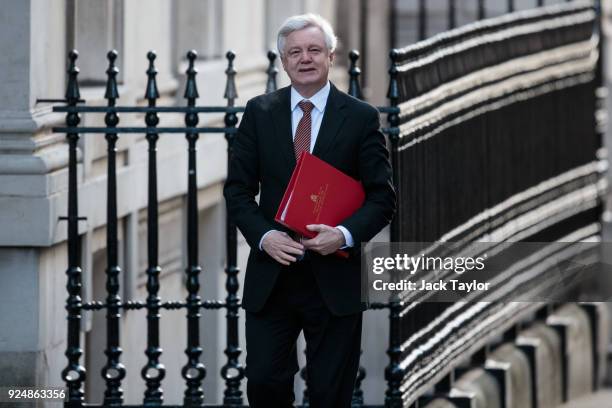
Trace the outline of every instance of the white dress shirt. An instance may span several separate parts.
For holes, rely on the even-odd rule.
[[[291,101],[292,123],[292,136],[294,140],[298,125],[303,116],[303,112],[299,106],[298,103],[304,100],[310,101],[314,106],[311,112],[311,140],[309,152],[313,151],[320,128],[330,90],[330,83],[328,83],[310,98],[303,98],[295,88],[291,87]]]
[[[329,80],[325,86],[318,91],[311,98],[305,98],[293,87],[291,87],[291,98],[292,126],[292,137],[295,138],[296,131],[300,120],[303,116],[303,112],[299,107],[298,103],[303,100],[310,101],[314,106],[311,112],[311,133],[310,154],[314,149],[315,144],[320,129],[326,106],[331,87]],[[336,227],[343,233],[345,240],[345,246],[342,248],[351,247],[354,245],[353,239],[351,234],[344,226],[340,225]],[[259,249],[262,250],[262,244],[265,237],[274,230],[270,230],[263,235],[259,243]]]

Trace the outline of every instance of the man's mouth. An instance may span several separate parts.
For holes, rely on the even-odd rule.
[[[298,70],[300,71],[298,72],[303,73],[311,72],[315,71],[315,68],[303,68]]]

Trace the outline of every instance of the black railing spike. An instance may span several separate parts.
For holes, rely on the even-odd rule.
[[[158,72],[154,65],[154,62],[156,58],[156,54],[155,51],[149,51],[147,54],[147,58],[149,61],[149,66],[146,72],[148,77],[146,89],[144,97],[149,100],[159,98],[159,93],[157,87],[156,80],[156,76]]]
[[[81,309],[82,305],[81,292],[82,285],[81,280],[81,269],[79,265],[80,254],[78,228],[78,193],[77,170],[77,146],[79,135],[76,131],[66,134],[69,144],[68,183],[68,214],[67,225],[68,247],[68,267],[66,271],[68,297],[66,301],[67,319],[67,342],[65,355],[68,360],[67,366],[63,369],[61,375],[68,388],[67,399],[67,405],[78,407],[82,405],[84,398],[82,385],[86,377],[85,367],[80,364],[80,358],[83,353],[80,343]],[[69,107],[75,107],[80,97],[77,77],[79,72],[76,62],[79,53],[73,49],[69,54],[68,80],[66,94],[66,102]],[[81,122],[78,112],[69,112],[66,116],[66,123],[68,127],[76,127]]]
[[[359,52],[354,49],[349,52],[350,67],[348,72],[349,74],[349,86],[348,93],[352,96],[359,99],[363,99],[360,82],[361,69],[357,66],[357,62],[360,56]]]
[[[159,229],[157,179],[157,150],[156,143],[159,137],[155,128],[159,122],[158,114],[154,111],[148,111],[145,116],[145,120],[148,130],[146,136],[148,148],[147,239],[147,268],[146,272],[147,280],[146,284],[147,294],[146,302],[147,306],[147,346],[145,350],[148,362],[141,368],[141,376],[145,382],[144,405],[161,405],[163,401],[163,391],[161,384],[165,376],[165,365],[159,361],[164,349],[160,348],[160,312],[161,300],[158,294],[160,287],[159,276],[161,272],[158,254],[159,247],[158,242]],[[155,107],[157,98],[159,98],[156,82],[157,71],[154,66],[155,52],[149,51],[147,55],[149,66],[146,72],[148,77],[147,88],[145,94],[149,107]]]
[[[227,309],[226,346],[224,352],[228,359],[219,372],[225,381],[225,387],[223,399],[223,404],[227,406],[242,406],[243,402],[241,387],[241,383],[244,376],[244,369],[239,360],[241,352],[239,337],[239,305],[240,301],[238,294],[240,284],[238,277],[240,270],[237,265],[238,261],[237,250],[237,228],[231,216],[226,214],[226,286],[227,293],[226,300]],[[226,55],[228,60],[227,81],[225,95],[228,107],[234,107],[236,95],[235,76],[236,72],[233,68],[234,53],[230,51]],[[227,164],[226,171],[229,172],[229,167],[233,153],[233,146],[236,134],[232,132],[226,132],[225,136],[227,143]],[[224,119],[226,129],[235,130],[238,120],[237,114],[233,112],[226,112]]]
[[[196,143],[198,139],[198,133],[189,130],[185,135],[188,142],[187,195],[187,251],[186,286],[188,293],[186,298],[187,316],[187,347],[184,351],[188,359],[181,372],[187,386],[184,393],[184,406],[200,406],[203,402],[204,395],[201,386],[206,373],[205,367],[199,360],[202,350],[200,342],[200,328],[199,323],[200,317],[201,299],[199,295],[200,284],[199,277],[201,270],[198,258],[198,223],[197,152]],[[185,95],[189,107],[194,107],[198,95],[196,81],[197,70],[194,65],[198,54],[191,49],[187,54],[189,66],[186,72],[187,76]],[[196,127],[199,121],[197,112],[188,112],[185,116],[185,125],[189,128]]]
[[[387,353],[389,356],[389,363],[385,370],[385,378],[388,385],[385,395],[385,406],[395,407],[396,406],[402,406],[402,393],[400,389],[403,376],[403,371],[400,366],[401,354],[401,327],[400,316],[402,305],[397,302],[391,302],[389,307],[390,311],[389,317],[390,321],[389,340],[389,346]],[[400,97],[398,79],[398,61],[401,53],[396,49],[392,49],[389,54],[391,62],[389,70],[389,86],[387,96],[393,109],[398,107]],[[399,139],[399,132],[394,132],[389,135],[391,146],[391,157],[394,185],[398,186],[401,181],[399,169],[399,153],[398,149]],[[398,213],[392,220],[390,231],[392,243],[400,240],[400,229],[401,221]],[[388,122],[390,128],[399,128],[400,120],[399,114],[395,111],[388,114]]]
[[[390,59],[391,63],[390,67],[388,71],[390,80],[388,89],[387,96],[391,101],[391,106],[396,106],[399,100],[399,96],[398,75],[399,72],[398,67],[398,60],[400,56],[400,53],[398,49],[392,49],[389,54]]]
[[[78,51],[73,49],[69,53],[68,57],[70,62],[69,67],[67,71],[68,75],[68,79],[67,88],[65,95],[65,99],[68,101],[78,101],[80,98],[80,94],[78,82],[77,78],[80,71],[76,65],[76,61],[78,58]]]
[[[102,376],[106,383],[106,388],[104,394],[104,405],[109,407],[120,406],[123,401],[123,391],[121,387],[121,382],[126,374],[126,370],[120,359],[122,352],[120,345],[120,314],[121,300],[119,295],[120,281],[119,277],[121,270],[118,264],[118,234],[116,160],[116,142],[118,138],[117,133],[107,133],[106,138],[108,147],[107,172],[107,254],[106,283],[107,295],[106,302],[108,306],[107,310],[107,346],[105,352],[107,361],[101,372]],[[115,64],[118,53],[113,49],[107,55],[109,66],[107,70],[107,80],[105,97],[109,107],[114,107],[118,96],[116,77],[119,71]],[[119,118],[116,112],[110,111],[105,114],[105,123],[107,127],[114,128],[119,122]]]
[[[277,90],[277,80],[276,78],[279,71],[276,65],[276,60],[278,56],[277,52],[273,50],[269,50],[267,53],[268,62],[269,60],[267,71],[266,69],[267,77],[266,88],[265,93],[269,93]]]
[[[227,68],[225,71],[227,79],[226,82],[226,86],[224,94],[224,98],[230,100],[234,100],[238,97],[236,85],[235,81],[236,71],[234,68],[233,62],[236,56],[233,51],[229,50],[226,54],[226,58],[228,62]]]
[[[390,67],[388,71],[389,75],[389,86],[387,94],[390,107],[397,108],[400,96],[398,80],[398,61],[400,54],[399,49],[392,49],[389,54],[391,62]],[[391,143],[391,149],[390,153],[393,169],[393,181],[397,186],[401,179],[399,168],[399,156],[398,147],[400,135],[398,131],[389,133],[389,139]],[[392,242],[397,242],[400,238],[399,234],[401,222],[399,212],[393,217],[390,228]],[[400,118],[398,112],[390,112],[387,119],[390,129],[394,128],[399,130]]]
[[[115,62],[118,56],[117,50],[112,50],[107,53],[107,58],[109,62],[108,70],[107,68],[106,72],[107,76],[107,80],[105,96],[106,99],[113,102],[108,106],[114,106],[115,102],[115,99],[119,98],[119,94],[118,89],[117,82],[116,78],[120,70],[116,67]]]
[[[198,71],[195,67],[195,61],[197,58],[197,52],[193,50],[189,50],[186,55],[189,62],[189,65],[186,71],[187,78],[185,91],[184,94],[184,98],[189,99],[187,100],[198,98],[199,96],[197,88],[196,76]]]

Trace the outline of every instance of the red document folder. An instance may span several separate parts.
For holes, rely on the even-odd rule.
[[[335,227],[361,207],[365,199],[365,193],[360,183],[312,154],[303,151],[298,161],[275,216],[275,220],[288,228],[309,238],[316,236],[316,232],[307,230],[305,225],[314,224],[323,224]],[[337,254],[344,257],[349,255],[344,251],[338,251]]]

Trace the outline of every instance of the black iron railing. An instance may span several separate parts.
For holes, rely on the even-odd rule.
[[[599,17],[598,2],[575,1],[480,21],[441,34],[391,53],[389,98],[392,106],[400,109],[389,116],[389,126],[399,132],[390,134],[394,179],[400,205],[392,226],[392,242],[429,243],[451,241],[457,246],[450,256],[462,256],[471,242],[507,241],[564,242],[600,235],[600,218],[606,186],[601,159],[602,136],[596,124],[596,90],[601,84]],[[389,365],[386,372],[387,383],[386,407],[402,407],[417,402],[425,392],[452,388],[455,368],[471,354],[479,361],[487,356],[486,344],[541,307],[538,303],[511,303],[521,292],[547,290],[546,271],[520,284],[520,275],[532,272],[533,265],[494,287],[489,293],[464,304],[430,302],[416,291],[405,291],[390,306]],[[433,253],[433,246],[423,246],[424,253]],[[479,13],[484,14],[484,2],[479,2]]]
[[[143,405],[160,405],[163,401],[162,382],[167,373],[160,359],[162,352],[160,345],[160,310],[187,309],[187,346],[185,350],[187,361],[180,372],[185,381],[184,405],[201,406],[204,402],[202,384],[207,372],[200,360],[202,351],[199,326],[201,309],[226,309],[227,328],[225,353],[228,359],[220,371],[225,384],[223,406],[243,406],[244,400],[240,387],[244,376],[244,369],[239,361],[241,350],[239,342],[239,310],[240,306],[237,258],[237,229],[229,216],[226,221],[226,298],[222,300],[202,300],[199,296],[201,268],[198,257],[198,216],[196,168],[196,144],[200,133],[224,133],[227,141],[228,164],[237,130],[238,114],[244,111],[244,107],[234,106],[237,95],[234,64],[235,54],[230,51],[226,54],[227,62],[225,95],[227,106],[195,106],[198,95],[195,63],[198,55],[192,50],[187,53],[188,64],[184,96],[187,101],[186,106],[157,106],[159,95],[156,82],[155,53],[151,51],[147,55],[149,62],[145,95],[147,106],[117,106],[119,95],[116,78],[119,71],[115,63],[118,54],[113,49],[107,56],[109,62],[105,97],[108,102],[107,106],[88,106],[80,98],[78,81],[77,52],[73,50],[69,55],[68,81],[65,106],[55,106],[53,111],[66,113],[66,126],[54,128],[55,132],[66,132],[70,150],[69,177],[68,239],[69,243],[68,294],[68,346],[66,354],[69,362],[62,375],[69,389],[68,406],[82,406],[85,400],[82,388],[85,378],[85,369],[79,362],[83,352],[78,337],[82,310],[107,310],[107,362],[102,371],[103,378],[106,383],[103,406],[118,406],[123,404],[122,380],[126,377],[126,370],[120,360],[122,350],[119,343],[121,310],[147,309],[147,344],[144,352],[148,361],[140,372],[146,387],[143,398]],[[119,276],[121,271],[118,265],[116,153],[116,143],[120,134],[145,134],[148,145],[147,251],[146,288],[148,294],[145,301],[122,301],[119,295]],[[159,243],[157,177],[157,141],[162,133],[182,133],[186,134],[188,158],[187,209],[187,298],[183,301],[162,301],[159,296],[161,268],[158,257]],[[78,261],[78,187],[76,182],[77,166],[77,140],[83,134],[104,134],[108,144],[107,185],[107,297],[105,301],[81,302],[81,273]],[[349,94],[362,98],[359,82],[358,51],[350,51]],[[277,53],[269,51],[265,93],[275,91],[277,87],[276,77],[278,70],[275,65]],[[198,127],[199,114],[224,113],[224,127]],[[159,127],[159,114],[180,113],[185,115],[185,126]],[[82,113],[105,114],[105,127],[79,126]],[[119,126],[119,113],[131,114],[144,113],[144,126]],[[356,406],[363,406],[363,393],[359,386],[367,373],[360,367],[354,401]],[[391,112],[395,110],[384,106],[380,111]]]
[[[449,30],[457,27],[458,13],[462,7],[472,6],[475,8],[474,17],[477,20],[482,20],[486,18],[491,17],[490,10],[493,5],[499,7],[500,1],[496,0],[489,1],[485,0],[474,0],[471,2],[464,0],[460,1],[454,0],[448,0],[446,6],[446,26]],[[429,29],[431,22],[432,6],[425,0],[418,0],[416,11],[416,38],[420,41],[426,39],[430,34]],[[516,0],[506,0],[505,11],[509,13],[517,11]],[[533,0],[531,4],[525,7],[542,7],[546,5],[545,0]],[[547,4],[566,2],[570,2],[575,0],[550,0]],[[397,7],[398,0],[396,0],[393,7]],[[397,16],[397,10],[393,13]]]

